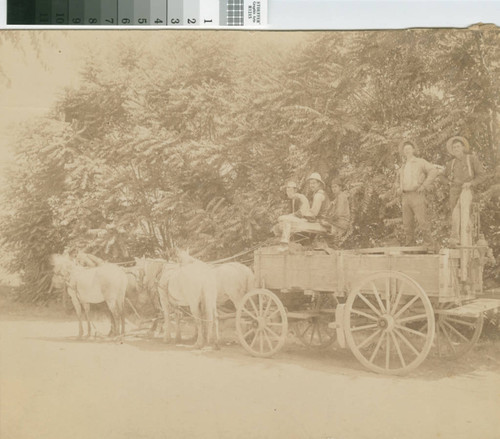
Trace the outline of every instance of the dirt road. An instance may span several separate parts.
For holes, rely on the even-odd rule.
[[[127,339],[122,343],[96,340],[78,341],[74,338],[76,322],[17,319],[1,320],[0,401],[0,435],[2,439],[63,439],[244,438],[312,438],[316,439],[411,438],[500,439],[500,362],[485,353],[480,364],[472,364],[467,359],[452,364],[430,359],[412,375],[403,378],[382,376],[364,371],[347,351],[312,353],[292,342],[274,359],[266,360],[249,357],[238,345],[232,344],[219,351],[193,351],[186,347],[166,347],[159,340]]]

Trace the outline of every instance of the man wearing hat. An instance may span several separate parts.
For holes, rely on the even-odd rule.
[[[332,195],[331,203],[327,215],[327,220],[321,220],[320,223],[324,226],[330,229],[330,234],[338,236],[342,236],[349,230],[350,224],[350,209],[348,195],[342,189],[341,181],[337,179],[333,179],[330,183],[330,187]]]
[[[472,189],[484,181],[487,177],[482,165],[475,155],[470,154],[470,145],[466,138],[459,136],[454,136],[447,141],[446,146],[447,150],[454,158],[448,162],[443,173],[444,177],[450,185],[451,228],[450,246],[455,246],[460,243],[461,221],[461,211],[470,212],[470,208],[472,200]]]
[[[309,200],[303,195],[296,192],[296,185],[292,182],[288,183],[286,188],[288,198],[292,199],[292,209],[294,209],[295,204],[298,200],[301,206],[290,215],[283,215],[278,218],[278,225],[277,229],[282,231],[281,243],[288,243],[292,233],[301,232],[325,232],[326,230],[317,222],[325,217],[329,203],[327,196],[324,190],[325,184],[318,173],[312,173],[307,180],[310,193],[310,198]]]
[[[405,140],[399,144],[399,152],[405,158],[405,162],[399,171],[397,185],[398,193],[402,193],[402,207],[403,225],[405,236],[405,245],[410,246],[415,245],[415,219],[423,235],[424,245],[433,247],[432,237],[430,231],[430,224],[428,219],[425,192],[429,187],[438,174],[438,168],[424,159],[415,156],[417,148],[415,143],[409,140]]]

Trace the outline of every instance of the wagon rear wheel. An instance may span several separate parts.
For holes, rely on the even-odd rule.
[[[288,328],[288,322],[285,309],[279,298],[273,293],[268,290],[262,289],[257,289],[246,294],[243,298],[237,310],[236,317],[236,329],[240,343],[251,355],[261,357],[270,357],[280,350],[283,346],[286,340]]]
[[[370,275],[360,282],[356,288],[349,294],[345,307],[345,329],[346,340],[353,353],[360,362],[372,371],[389,374],[404,374],[415,368],[423,362],[431,349],[435,331],[435,321],[431,302],[420,285],[403,273],[397,272],[385,271]]]
[[[436,313],[436,327],[435,348],[436,354],[440,357],[447,359],[455,359],[467,353],[472,349],[479,339],[483,328],[484,320],[484,316],[481,312],[478,317],[461,316],[445,313],[454,307],[454,305],[443,305]]]

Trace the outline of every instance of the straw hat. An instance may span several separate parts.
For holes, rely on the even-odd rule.
[[[307,181],[313,179],[319,181],[323,186],[324,187],[326,186],[319,173],[313,172],[307,179]]]
[[[464,146],[464,151],[465,153],[469,153],[471,149],[469,143],[467,139],[461,136],[454,136],[449,139],[446,144],[447,151],[448,151],[450,155],[454,155],[453,153],[452,146],[455,141],[457,141],[461,142]]]

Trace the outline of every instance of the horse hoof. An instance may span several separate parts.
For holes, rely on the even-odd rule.
[[[215,350],[219,351],[221,348],[219,344],[215,344],[214,346],[214,350]]]

